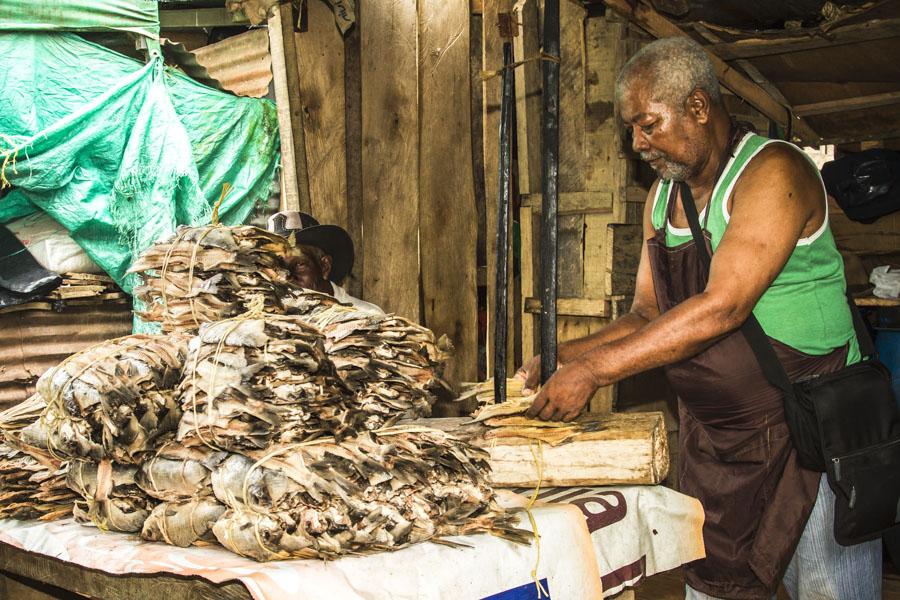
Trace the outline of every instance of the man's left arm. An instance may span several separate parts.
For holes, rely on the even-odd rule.
[[[735,188],[729,225],[713,256],[707,285],[704,291],[686,300],[653,320],[635,333],[596,348],[560,369],[547,381],[527,414],[547,420],[572,420],[579,414],[598,387],[611,384],[637,373],[686,359],[697,354],[740,326],[747,319],[758,300],[781,271],[822,201],[822,188],[812,168],[796,150],[777,144],[762,151],[748,166]]]

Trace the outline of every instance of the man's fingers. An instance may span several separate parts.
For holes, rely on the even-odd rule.
[[[547,403],[547,399],[546,394],[542,393],[534,400],[531,406],[526,413],[529,418],[533,418],[539,414]]]
[[[581,411],[570,411],[563,416],[561,420],[565,422],[568,422],[573,421],[577,418]]]
[[[548,401],[539,414],[538,418],[545,421],[549,421],[552,420],[552,417],[556,410],[555,406],[552,402]]]

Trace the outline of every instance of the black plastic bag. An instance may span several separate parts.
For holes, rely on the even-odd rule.
[[[827,192],[834,197],[841,208],[850,219],[864,223],[870,223],[887,214],[900,210],[900,153],[894,151],[881,149],[872,149],[848,155],[825,164],[821,170]]]

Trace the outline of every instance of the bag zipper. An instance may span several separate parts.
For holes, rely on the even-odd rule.
[[[834,475],[836,481],[841,481],[841,461],[847,459],[872,451],[874,449],[880,449],[889,447],[893,445],[900,444],[900,438],[898,438],[859,450],[833,458],[831,460],[834,467]]]

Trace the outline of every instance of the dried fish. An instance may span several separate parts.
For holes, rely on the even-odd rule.
[[[165,502],[156,506],[144,522],[141,532],[141,538],[148,541],[157,541],[181,547],[187,547],[193,545],[206,545],[217,542],[212,533],[212,526],[226,510],[225,506],[210,498],[201,498],[177,501]]]
[[[132,533],[141,531],[145,521],[156,502],[138,487],[135,480],[137,466],[117,464],[109,460],[94,462],[75,460],[68,463],[67,485],[81,496],[81,500],[75,502],[74,513],[76,520],[83,523],[90,523],[104,530]]]
[[[112,459],[124,463],[140,462],[140,455],[149,450],[155,438],[177,426],[180,416],[174,389],[180,378],[188,341],[180,336],[131,335],[102,343],[71,356],[44,374],[37,383],[38,392],[47,402],[48,406],[41,418],[41,426],[45,429],[50,453],[69,458]]]
[[[262,296],[267,311],[282,313],[280,299],[293,287],[288,280],[290,273],[284,261],[291,249],[286,238],[250,226],[234,227],[211,225],[203,227],[179,227],[172,239],[156,244],[143,253],[128,272],[140,274],[144,283],[135,289],[135,296],[147,307],[139,316],[147,321],[161,323],[164,331],[196,332],[201,324],[234,317],[244,312],[256,296]]]
[[[325,354],[321,333],[295,316],[263,314],[255,316],[204,324],[190,344],[189,356],[179,394],[184,414],[179,425],[177,438],[181,443],[192,438],[211,447],[232,451],[266,448],[269,444],[298,442],[325,435],[349,436],[360,427],[364,414],[352,406],[352,396],[341,381]]]
[[[494,504],[493,492],[486,482],[487,454],[442,432],[425,428],[397,428],[365,433],[354,439],[341,441],[326,439],[242,455],[231,455],[213,471],[213,486],[216,497],[230,508],[212,527],[218,541],[233,552],[259,560],[325,557],[398,549],[413,543],[453,535],[489,532],[522,542],[529,540],[529,533],[515,528],[517,517]]]
[[[450,389],[441,377],[447,356],[445,340],[436,342],[432,331],[395,315],[374,315],[361,312],[351,306],[339,304],[333,297],[308,290],[295,291],[282,300],[287,311],[300,317],[321,330],[325,336],[325,349],[347,387],[355,394],[359,408],[366,413],[365,429],[373,430],[392,424],[401,419],[411,419],[429,415],[437,394]]]

